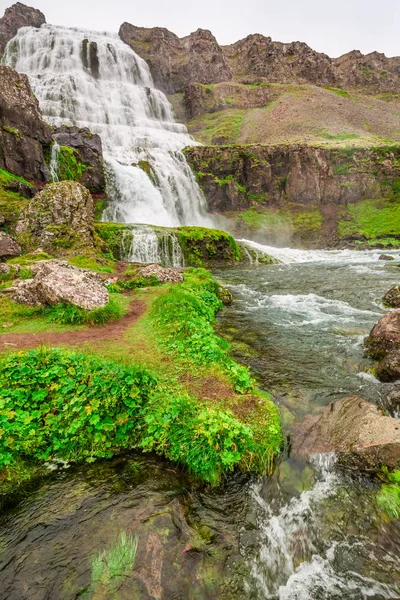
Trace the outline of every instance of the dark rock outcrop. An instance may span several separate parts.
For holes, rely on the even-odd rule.
[[[361,88],[366,92],[379,92],[383,93],[398,92],[400,89],[400,57],[387,58],[383,53],[374,52],[364,55],[359,50],[354,50],[332,61],[335,81],[336,85],[342,86],[346,88]]]
[[[397,285],[390,289],[385,295],[383,299],[383,303],[385,307],[392,308],[400,308],[400,285]]]
[[[11,68],[0,65],[0,167],[25,178],[42,182],[48,180],[48,171],[44,158],[44,148],[49,146],[51,138],[51,128],[43,121],[38,102],[31,89],[27,75],[19,74]]]
[[[400,465],[400,428],[398,419],[384,416],[381,409],[357,396],[352,396],[338,401],[314,414],[308,416],[292,433],[292,455],[308,455],[316,453],[322,453],[335,452],[339,454],[339,461],[346,465],[355,466],[373,471],[384,465],[394,469]]]
[[[27,26],[40,28],[42,24],[46,23],[45,17],[41,11],[18,2],[17,3],[6,9],[4,15],[0,20],[0,55],[4,53],[5,48],[7,44],[17,33],[19,28]]]
[[[120,38],[126,43],[140,56],[145,59],[148,64],[156,86],[168,94],[184,91],[190,83],[195,82],[206,84],[232,80],[233,75],[221,48],[210,31],[201,29],[183,38],[178,38],[175,34],[164,28],[141,28],[124,22],[119,31]]]
[[[377,376],[380,381],[387,382],[395,381],[400,379],[400,349],[388,353],[384,359],[380,361],[377,367],[376,372]]]
[[[89,191],[80,184],[72,181],[65,181],[48,185],[31,200],[28,205],[22,212],[16,228],[16,232],[25,248],[30,250],[39,247],[51,253],[62,253],[71,249],[89,249],[94,247],[94,209],[93,200]]]
[[[10,236],[4,232],[0,231],[0,259],[7,259],[19,256],[21,255],[21,248],[17,242]]]
[[[214,147],[200,146],[187,149],[185,153],[189,163],[197,174],[199,182],[206,196],[210,211],[223,212],[244,210],[254,206],[276,207],[288,201],[295,204],[312,206],[333,205],[344,206],[364,199],[381,198],[385,193],[381,187],[380,182],[384,183],[388,177],[387,162],[393,167],[391,177],[400,177],[399,161],[400,148],[392,151],[368,150],[341,151],[340,149],[326,149],[307,146],[238,146],[218,148]]]
[[[92,133],[89,129],[85,128],[63,126],[56,129],[52,137],[61,147],[68,147],[74,149],[75,160],[85,166],[79,182],[86,187],[93,193],[103,193],[105,188],[105,179],[103,163],[102,143],[99,135]]]
[[[214,86],[207,86],[203,84],[195,83],[190,83],[185,90],[184,100],[184,104],[186,111],[186,118],[191,119],[205,113],[213,113],[221,110],[238,108],[246,110],[259,107],[264,107],[275,97],[268,86],[255,86],[257,87],[244,86],[233,81],[231,82],[224,82]]]

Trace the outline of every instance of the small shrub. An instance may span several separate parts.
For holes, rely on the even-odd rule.
[[[105,307],[94,309],[90,311],[78,307],[71,304],[63,303],[57,305],[49,309],[47,314],[48,314],[50,321],[66,325],[81,325],[85,324],[94,325],[99,325],[107,323],[110,321],[120,319],[124,314],[123,308],[116,302],[114,298],[110,298],[109,302]]]

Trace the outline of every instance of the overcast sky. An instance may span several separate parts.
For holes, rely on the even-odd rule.
[[[199,28],[210,29],[220,44],[230,44],[252,33],[261,33],[281,42],[304,41],[315,49],[335,57],[356,48],[365,53],[377,50],[391,56],[400,56],[400,0],[387,0],[379,2],[370,0],[271,0],[199,0],[193,2],[183,0],[25,0],[27,4],[33,5],[43,11],[49,23],[99,30],[118,31],[120,25],[125,21],[144,27],[160,26],[166,27],[181,37]],[[1,13],[13,2],[0,0]]]

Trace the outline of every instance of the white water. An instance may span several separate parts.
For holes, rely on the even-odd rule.
[[[28,75],[34,92],[38,99],[45,119],[55,125],[65,124],[86,127],[101,136],[106,164],[108,192],[113,201],[103,216],[107,220],[131,223],[142,223],[166,226],[189,225],[212,225],[206,214],[206,203],[182,152],[183,148],[195,143],[183,125],[175,123],[171,106],[164,94],[154,88],[150,72],[146,63],[115,35],[111,34],[44,25],[40,28],[22,28],[6,48],[5,63],[20,72]],[[147,161],[151,167],[150,176],[138,166],[139,161]]]
[[[184,257],[176,235],[168,231],[158,230],[149,226],[139,226],[133,226],[130,230],[126,231],[122,242],[121,257],[125,260],[136,263],[158,263],[164,266],[169,267],[179,268],[185,265]]]
[[[59,167],[60,147],[59,145],[55,140],[52,146],[51,155],[51,157],[49,167],[50,174],[52,179],[52,182],[57,182],[59,181],[58,172]]]
[[[378,249],[361,251],[353,250],[302,250],[291,248],[279,248],[263,245],[250,240],[242,239],[236,241],[247,245],[263,253],[268,254],[285,264],[296,263],[321,262],[336,262],[341,264],[352,263],[373,263],[377,261],[384,251]],[[389,251],[385,250],[384,253],[392,256],[398,259],[400,258],[400,251]],[[358,269],[362,268],[356,265],[352,268]]]

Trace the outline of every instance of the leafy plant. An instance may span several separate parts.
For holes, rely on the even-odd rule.
[[[130,575],[134,568],[135,564],[138,545],[138,536],[129,534],[122,532],[117,540],[108,551],[103,549],[91,560],[92,581],[90,590],[93,595],[106,595],[115,594]]]

